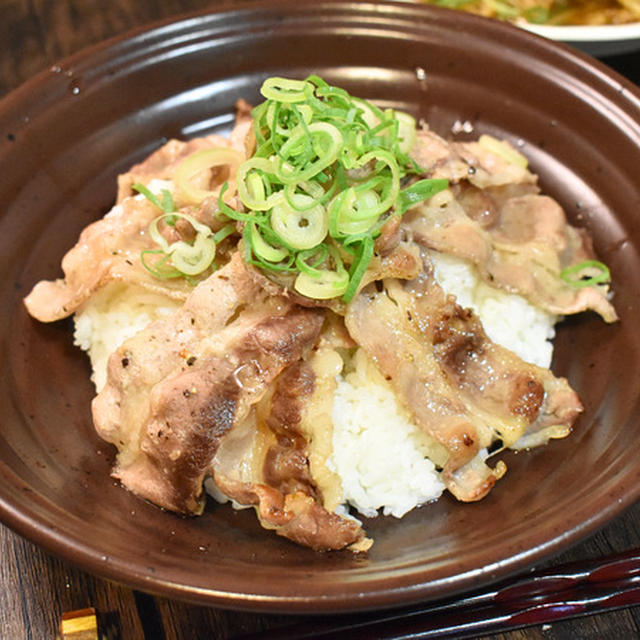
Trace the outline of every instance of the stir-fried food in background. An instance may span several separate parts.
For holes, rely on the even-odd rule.
[[[303,81],[271,77],[261,88],[266,100],[253,109],[240,102],[235,127],[228,139],[215,135],[187,142],[171,141],[119,179],[118,204],[102,219],[89,226],[63,260],[64,279],[39,282],[24,302],[37,320],[53,321],[75,313],[75,342],[90,353],[98,393],[92,407],[96,431],[119,450],[113,473],[129,490],[182,515],[202,513],[206,492],[239,508],[253,506],[263,526],[310,548],[366,550],[372,542],[350,509],[368,517],[382,512],[400,517],[412,508],[437,499],[445,488],[460,501],[481,500],[507,471],[500,452],[537,446],[568,435],[583,406],[568,382],[549,371],[554,323],[564,315],[593,310],[609,323],[618,319],[610,300],[608,268],[596,258],[587,232],[570,226],[559,203],[542,194],[524,156],[507,142],[485,135],[475,142],[448,142],[404,113],[377,107],[313,76]]]
[[[640,21],[640,0],[422,0],[430,4],[455,9],[460,9],[488,17],[511,21],[525,20],[531,23],[553,25],[596,25],[621,24]]]

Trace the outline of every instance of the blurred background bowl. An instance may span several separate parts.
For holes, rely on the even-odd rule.
[[[523,28],[535,34],[573,46],[593,56],[602,57],[629,53],[640,50],[640,22],[626,24],[593,26],[563,26],[541,25],[526,23],[518,24]]]

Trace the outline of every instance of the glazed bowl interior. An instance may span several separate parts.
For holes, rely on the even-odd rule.
[[[640,337],[635,328],[638,314],[640,167],[640,98],[635,88],[587,57],[508,25],[416,4],[329,2],[294,4],[274,1],[249,4],[246,9],[195,15],[106,43],[84,52],[39,75],[0,102],[1,228],[0,240],[2,384],[0,388],[0,516],[18,532],[90,571],[144,590],[194,602],[254,610],[320,612],[377,608],[451,595],[523,569],[593,532],[638,498],[640,486],[636,452],[640,444],[638,397]],[[314,553],[260,529],[253,512],[209,504],[202,518],[182,519],[134,497],[109,477],[115,451],[95,435],[89,411],[93,392],[87,358],[73,345],[71,321],[43,325],[28,317],[21,300],[37,280],[60,277],[60,260],[84,226],[107,212],[116,196],[116,176],[171,137],[184,138],[230,129],[236,99],[257,102],[260,83],[271,74],[301,78],[312,72],[360,96],[412,112],[443,136],[466,140],[485,132],[509,139],[527,155],[544,191],[558,199],[572,222],[590,230],[600,256],[611,268],[620,323],[609,325],[588,313],[559,325],[553,370],[569,378],[586,406],[572,436],[534,451],[504,454],[509,473],[483,502],[462,505],[447,497],[398,519],[382,517],[364,522],[375,543],[369,554]]]

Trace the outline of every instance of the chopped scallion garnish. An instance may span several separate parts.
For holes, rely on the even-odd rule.
[[[610,269],[603,263],[596,260],[586,260],[577,264],[564,268],[560,274],[561,279],[569,285],[576,288],[583,288],[593,286],[610,282]]]
[[[445,179],[425,179],[414,183],[408,187],[401,191],[398,206],[397,204],[398,213],[401,215],[408,209],[423,201],[428,199],[440,191],[445,190],[448,186],[448,181]]]
[[[180,163],[172,176],[179,204],[198,205],[215,192],[211,190],[212,169],[226,167],[235,183],[239,205],[236,210],[223,198],[231,186],[226,180],[218,195],[218,215],[229,222],[215,233],[188,213],[178,212],[172,194],[165,188],[159,196],[138,182],[133,187],[163,212],[149,226],[149,235],[160,248],[142,251],[142,263],[156,278],[193,277],[215,267],[216,245],[242,227],[245,260],[267,272],[296,274],[294,288],[303,295],[320,299],[341,298],[347,303],[354,297],[373,256],[375,241],[387,221],[449,186],[446,180],[417,180],[403,188],[411,176],[423,172],[409,155],[417,137],[415,119],[408,114],[376,106],[312,75],[304,81],[277,77],[266,79],[261,90],[266,100],[252,110],[256,147],[252,157],[243,161],[240,152],[224,147],[196,151]],[[169,242],[167,230],[158,225],[176,226],[180,218],[189,223],[195,235],[192,239]]]
[[[149,234],[152,239],[170,259],[172,266],[184,275],[191,276],[196,276],[207,270],[213,263],[216,252],[216,246],[211,229],[198,221],[190,215],[176,212],[159,216],[153,220],[149,227]],[[162,234],[158,227],[159,223],[168,217],[186,220],[196,232],[195,238],[192,243],[180,239],[170,244]]]
[[[170,191],[163,188],[160,199],[146,186],[140,183],[136,183],[131,187],[163,212],[150,223],[148,231],[150,238],[161,248],[141,251],[141,264],[154,276],[160,278],[193,277],[201,274],[214,265],[217,244],[236,230],[230,223],[224,227],[215,235],[208,226],[197,221],[193,216],[175,211],[176,207]],[[170,244],[158,227],[161,222],[174,228],[179,218],[189,222],[196,235],[192,242],[177,240]],[[150,261],[149,256],[157,256],[156,260]]]
[[[313,74],[303,81],[284,78],[268,78],[260,89],[266,101],[253,109],[256,148],[253,157],[241,164],[236,175],[237,193],[246,211],[236,211],[222,200],[223,190],[218,199],[221,212],[229,218],[244,223],[245,259],[268,272],[294,271],[298,273],[294,287],[301,295],[323,299],[340,297],[347,302],[352,299],[373,256],[375,240],[389,215],[402,215],[409,208],[449,186],[446,180],[421,180],[401,190],[401,184],[408,175],[420,173],[420,169],[408,155],[416,139],[416,124],[413,116],[390,109],[382,110],[363,99],[351,97],[344,89],[332,86]]]
[[[161,190],[161,199],[147,187],[141,183],[134,183],[131,188],[145,197],[149,201],[166,214],[169,214],[177,210],[170,191],[166,189]],[[169,224],[173,225],[176,220],[172,220]]]
[[[232,171],[236,169],[244,159],[244,155],[234,149],[220,147],[198,150],[186,157],[178,166],[174,173],[173,178],[178,194],[186,203],[196,205],[202,202],[205,198],[215,195],[214,191],[196,186],[193,179],[217,167],[229,167]]]

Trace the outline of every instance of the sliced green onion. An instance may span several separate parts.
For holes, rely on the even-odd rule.
[[[255,220],[257,216],[256,213],[246,213],[240,212],[227,205],[223,198],[226,192],[229,187],[228,183],[225,183],[220,192],[218,198],[218,206],[220,210],[220,213],[230,219],[243,222]],[[261,211],[259,214],[263,215]]]
[[[290,251],[283,261],[279,262],[274,262],[268,261],[263,258],[254,250],[252,228],[252,223],[244,225],[243,234],[245,261],[250,264],[253,264],[259,267],[270,271],[281,272],[295,271],[295,257]],[[267,231],[267,228],[260,226],[263,232]]]
[[[267,242],[260,234],[255,223],[248,223],[251,246],[255,255],[265,261],[273,263],[278,263],[283,261],[289,254],[288,250],[282,247],[275,247]]]
[[[397,215],[403,215],[406,210],[430,198],[444,189],[448,188],[448,181],[445,179],[424,179],[414,183],[408,187],[401,191],[396,208]]]
[[[301,210],[308,209],[327,200],[330,197],[332,190],[325,191],[319,182],[303,181],[300,182],[286,185],[284,189],[284,195],[288,205],[292,208]],[[308,201],[299,199],[294,197],[297,192],[298,188],[312,198]]]
[[[280,150],[281,157],[277,165],[277,175],[285,184],[309,180],[336,161],[342,145],[342,137],[339,130],[331,124],[326,122],[317,122],[308,126],[308,135],[303,126],[299,126],[292,133],[289,139]],[[288,161],[306,149],[309,144],[312,146],[316,159],[306,163],[301,167],[297,168]]]
[[[261,88],[261,92],[266,98],[286,103],[303,102],[306,100],[305,90],[307,83],[303,81],[289,79],[277,77],[272,77],[265,80]]]
[[[587,260],[580,263],[564,268],[559,275],[563,281],[569,285],[576,288],[582,288],[610,282],[610,269],[603,263],[596,260]]]
[[[302,272],[304,272],[311,276],[316,278],[320,276],[320,272],[318,268],[327,258],[329,254],[329,248],[327,244],[323,243],[312,249],[300,251],[296,256],[295,261],[296,267]],[[308,262],[312,257],[314,259],[312,265]]]
[[[329,209],[329,234],[336,239],[367,232],[375,225],[379,217],[378,213],[380,200],[376,192],[372,190],[357,191],[352,187],[340,193],[331,203]]]
[[[304,208],[306,204],[315,202],[312,197],[301,194],[295,194],[291,197],[294,203],[299,203],[300,208],[294,209],[284,202],[272,208],[270,220],[272,229],[281,238],[283,242],[297,250],[301,250],[313,248],[322,242],[328,233],[328,216],[324,206],[316,204],[309,209]]]
[[[294,287],[297,292],[307,297],[314,299],[330,299],[339,297],[343,295],[347,288],[349,283],[349,274],[343,269],[340,273],[332,271],[325,271],[319,278],[314,278],[303,272],[299,273],[295,280]]]
[[[176,211],[176,208],[170,191],[163,189],[161,193],[161,199],[158,199],[158,197],[142,183],[134,183],[131,188],[138,192],[142,195],[149,201],[166,214]]]
[[[173,278],[184,277],[185,274],[171,266],[169,263],[170,256],[161,250],[143,250],[141,253],[141,262],[145,269],[151,273],[155,277],[161,279],[169,279]],[[151,264],[146,257],[151,255],[156,255],[160,258]]]
[[[240,152],[229,148],[218,147],[207,149],[194,152],[182,161],[174,172],[173,179],[179,194],[189,204],[199,204],[206,198],[215,194],[215,192],[207,189],[202,189],[195,186],[192,181],[198,174],[219,166],[229,166],[232,173],[243,162],[244,158]]]
[[[237,231],[235,225],[230,223],[221,228],[221,229],[212,236],[213,240],[216,245],[220,243],[225,239]]]
[[[325,269],[319,269],[306,265],[305,269],[300,271],[294,283],[294,289],[307,297],[317,299],[330,299],[342,296],[349,286],[349,276],[337,251],[334,247],[326,247],[335,265],[335,270]]]
[[[383,116],[381,110],[365,100],[358,98],[352,98],[352,101],[360,113],[360,116],[367,126],[368,128],[372,129],[379,124]]]
[[[158,223],[168,217],[182,218],[191,224],[197,234],[203,235],[207,238],[211,233],[211,229],[206,225],[197,221],[193,216],[186,214],[176,212],[175,214],[162,214],[153,220],[149,227],[149,232],[150,236],[155,242],[161,246],[164,251],[169,252],[171,251],[170,246],[167,241],[158,229]]]
[[[177,242],[171,245],[170,257],[174,267],[186,275],[195,276],[205,271],[212,263],[215,257],[216,251],[216,246],[212,239],[204,234],[198,233],[192,245],[184,241]]]
[[[216,252],[216,245],[210,228],[189,215],[175,212],[175,205],[169,191],[163,189],[161,201],[149,189],[140,183],[136,183],[133,187],[164,212],[150,223],[148,230],[150,238],[162,248],[155,250],[142,250],[140,256],[142,265],[154,276],[162,279],[184,277],[188,278],[201,274],[213,265]],[[179,218],[186,219],[197,233],[193,245],[181,240],[169,244],[158,228],[159,221],[163,221],[170,226],[174,226]],[[147,258],[153,254],[160,257],[152,263]],[[224,227],[219,234],[223,232],[227,235],[234,231]]]
[[[265,182],[271,183],[275,177],[275,165],[270,159],[254,157],[243,163],[239,168],[236,175],[237,189],[239,198],[247,208],[257,211],[266,211],[284,200],[284,194],[280,191],[272,191],[268,195]]]
[[[399,124],[398,133],[398,145],[401,152],[407,155],[414,145],[417,139],[416,120],[410,115],[406,113],[397,111],[395,113],[395,117]]]
[[[408,155],[417,137],[415,119],[408,114],[389,109],[382,110],[363,99],[351,97],[344,89],[333,87],[317,76],[312,75],[303,81],[275,77],[264,82],[261,92],[267,100],[252,110],[256,143],[255,155],[239,167],[236,175],[237,193],[244,210],[235,210],[223,201],[224,187],[218,197],[221,214],[244,225],[243,234],[245,260],[268,272],[296,272],[295,289],[303,295],[320,299],[340,297],[347,302],[353,298],[372,259],[375,239],[391,214],[401,216],[408,208],[448,186],[446,181],[421,180],[401,190],[401,181],[408,175],[424,172]]]
[[[208,269],[213,263],[216,252],[216,244],[213,239],[211,229],[188,214],[177,213],[173,214],[163,214],[154,219],[149,226],[149,235],[154,242],[160,246],[162,251],[170,259],[173,266],[184,275],[191,276],[199,275]],[[192,245],[180,239],[170,244],[159,230],[158,223],[168,217],[181,218],[189,222],[197,233]]]
[[[373,160],[386,164],[390,172],[389,179],[383,192],[383,196],[376,208],[377,215],[380,215],[390,209],[395,203],[400,190],[400,173],[398,165],[392,153],[383,149],[379,149],[365,153],[359,160],[357,165],[361,167]]]
[[[373,256],[374,240],[370,237],[365,237],[359,247],[349,273],[349,284],[342,298],[344,302],[350,302],[357,291],[363,276]]]
[[[380,198],[377,192],[372,189],[359,190],[355,189],[356,196],[353,205],[353,218],[358,221],[369,220],[372,218],[377,218],[380,205]]]

